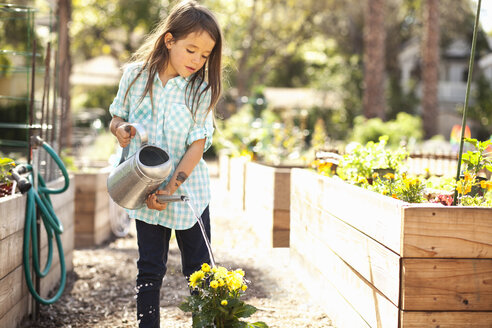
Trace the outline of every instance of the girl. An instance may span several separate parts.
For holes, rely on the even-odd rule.
[[[210,197],[208,169],[201,155],[211,146],[213,130],[213,110],[221,93],[221,67],[222,33],[215,17],[209,10],[193,1],[185,1],[174,7],[168,16],[146,40],[133,57],[132,61],[124,70],[116,97],[109,109],[113,117],[109,127],[122,148],[130,144],[129,154],[135,153],[138,146],[132,139],[136,132],[132,126],[130,134],[125,129],[127,123],[141,123],[147,130],[149,142],[166,150],[171,156],[175,170],[156,193],[169,195],[175,193],[188,196],[202,219],[210,240],[210,222],[208,205]],[[170,236],[173,228],[181,253],[183,275],[188,276],[200,268],[202,263],[210,263],[209,255],[199,226],[191,210],[183,202],[163,204],[157,202],[155,194],[151,194],[146,201],[146,207],[127,211],[136,223],[139,257],[137,264],[137,317],[140,327],[159,327],[159,294],[166,267]]]

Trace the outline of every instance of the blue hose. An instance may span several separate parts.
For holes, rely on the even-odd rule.
[[[65,287],[66,281],[66,270],[64,254],[60,235],[63,231],[63,227],[61,222],[56,215],[53,209],[49,194],[56,194],[64,192],[69,187],[69,179],[67,171],[63,163],[56,153],[47,143],[43,142],[42,146],[53,159],[62,172],[65,182],[64,186],[59,189],[48,189],[43,179],[38,173],[38,190],[31,188],[27,191],[27,199],[23,251],[23,260],[26,283],[31,294],[39,303],[46,305],[56,302],[61,296]],[[52,240],[55,236],[60,262],[61,275],[59,288],[56,294],[50,299],[45,299],[40,296],[35,289],[32,281],[29,261],[30,239],[32,239],[32,248],[33,266],[37,276],[44,277],[48,274],[51,267],[53,255],[53,245]],[[44,269],[40,270],[39,260],[38,239],[36,224],[36,206],[40,209],[40,213],[47,236],[48,244],[48,257]],[[33,183],[32,165],[27,165],[29,172],[29,179],[32,185]]]

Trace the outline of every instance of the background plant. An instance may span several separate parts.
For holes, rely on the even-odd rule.
[[[13,159],[9,158],[0,158],[0,185],[5,184],[9,185],[12,183],[9,177],[11,175],[10,171],[15,165],[15,163]]]
[[[396,197],[406,202],[413,203],[421,203],[426,201],[423,195],[424,187],[425,189],[425,184],[422,178],[409,176],[403,173],[398,181],[396,189]]]
[[[388,146],[395,148],[399,147],[402,142],[406,143],[410,140],[417,142],[422,140],[423,134],[422,122],[421,118],[409,114],[404,112],[397,113],[396,120],[391,120],[384,122],[379,118],[366,119],[362,116],[356,117],[353,132],[352,130],[351,140],[364,144],[370,141],[377,142],[381,136],[387,135],[388,139],[387,142]]]
[[[367,180],[371,180],[376,169],[388,169],[396,173],[401,169],[405,159],[408,157],[408,153],[401,148],[393,151],[386,147],[388,139],[387,135],[380,137],[378,142],[369,141],[365,146],[358,143],[354,143],[347,145],[346,154],[343,155],[337,169],[337,173],[342,179],[350,181],[358,181],[360,177],[361,177]]]
[[[477,177],[483,169],[485,169],[492,172],[492,154],[487,152],[488,147],[492,144],[492,140],[480,141],[476,139],[472,138],[466,138],[464,141],[474,146],[475,150],[470,150],[462,154],[462,163],[465,165],[464,170],[476,175]]]

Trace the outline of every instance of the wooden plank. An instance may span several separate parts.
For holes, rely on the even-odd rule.
[[[337,178],[331,178],[303,169],[294,168],[291,172],[292,193],[291,198],[301,197],[306,198],[313,204],[321,204],[322,209],[327,212],[364,233],[400,255],[402,220],[402,208],[406,203],[347,183]]]
[[[108,224],[104,225],[97,229],[94,235],[94,245],[99,245],[104,242],[108,240],[112,235],[112,232],[111,227],[108,220]]]
[[[25,215],[27,195],[16,194],[12,196],[4,197],[0,198],[0,240],[1,240],[18,231],[24,229]]]
[[[246,168],[245,191],[245,208],[247,215],[247,220],[251,230],[260,244],[265,247],[269,248],[273,246],[273,232],[274,228],[273,207],[274,196],[273,192],[274,188],[274,180],[272,168],[252,162],[247,162],[245,166]]]
[[[492,311],[492,259],[404,259],[402,261],[402,300],[401,309],[417,311]]]
[[[2,317],[0,317],[0,327],[5,328],[18,328],[25,317],[30,313],[29,308],[30,308],[29,303],[30,303],[29,298],[30,298],[27,294],[16,304]]]
[[[83,233],[93,233],[94,231],[94,223],[95,225],[94,219],[94,215],[88,214],[77,214],[75,218],[75,224],[76,234]]]
[[[75,173],[75,180],[76,192],[83,192],[87,190],[107,191],[107,179],[110,172],[106,170],[102,170],[96,173]]]
[[[22,264],[23,252],[23,246],[24,234],[23,230],[20,230],[14,233],[0,241],[0,254],[3,254],[0,257],[0,279],[4,277],[16,268]]]
[[[492,208],[472,207],[416,207],[412,206],[403,208],[404,218],[404,231],[402,257],[475,258],[492,258]]]
[[[322,247],[332,250],[336,254],[389,299],[396,307],[399,303],[400,287],[400,257],[395,253],[344,222],[333,216],[322,209],[298,198],[299,205],[293,206],[291,213],[291,220],[296,222],[296,230],[301,226],[302,231],[307,231],[319,239]],[[292,235],[299,231],[292,229]],[[303,209],[300,211],[296,208]]]
[[[218,160],[219,164],[219,178],[222,186],[228,191],[230,190],[230,186],[229,182],[230,176],[230,170],[229,166],[230,160],[229,162],[230,157],[228,155],[224,154],[219,154]]]
[[[234,157],[230,159],[230,192],[232,201],[234,206],[241,210],[245,210],[245,198],[245,175],[246,173],[245,166],[248,161],[245,157]]]
[[[0,280],[0,319],[8,312],[22,299],[23,295],[23,291],[22,286],[24,279],[24,274],[23,267],[19,265],[16,269]]]
[[[289,230],[290,228],[290,211],[278,209],[274,209],[272,210],[273,218],[273,227],[274,231],[278,229],[279,230]]]
[[[273,232],[272,241],[272,245],[274,248],[289,247],[290,245],[290,230],[275,229]]]
[[[263,208],[267,211],[272,211],[274,207],[274,192],[275,188],[274,169],[271,167],[252,162],[247,162],[246,165],[245,194],[245,208],[247,211],[255,208]]]
[[[292,231],[296,231],[291,235],[291,250],[296,252],[321,273],[323,278],[317,281],[318,285],[322,285],[330,282],[350,305],[354,308],[367,323],[371,327],[398,327],[398,307],[390,302],[387,298],[376,289],[365,279],[321,242],[317,237],[301,226],[297,226],[297,221],[291,221]]]
[[[462,327],[471,328],[488,328],[492,327],[492,312],[413,312],[401,311],[401,328],[464,328]]]
[[[274,202],[273,207],[277,210],[283,210],[290,211],[290,173],[291,169],[285,168],[274,168],[273,172],[274,176]]]
[[[341,328],[370,328],[369,324],[365,321],[355,309],[347,301],[330,282],[324,280],[324,277],[318,269],[314,268],[310,262],[305,260],[303,256],[298,253],[295,248],[291,248],[290,258],[295,269],[293,271],[305,289],[309,297],[317,302],[326,312],[336,327]]]
[[[109,194],[107,192],[97,191],[92,191],[88,190],[85,192],[76,194],[75,202],[75,206],[76,214],[82,213],[82,214],[86,213],[89,214],[95,211],[103,210],[103,209],[108,207],[109,198]]]
[[[95,235],[92,233],[77,233],[75,236],[75,243],[74,245],[76,249],[84,248],[89,247],[95,245]]]

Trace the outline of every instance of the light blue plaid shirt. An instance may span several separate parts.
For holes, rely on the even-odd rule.
[[[125,67],[119,86],[119,90],[110,108],[110,113],[114,116],[118,116],[130,123],[141,123],[145,128],[148,135],[148,143],[163,148],[171,156],[173,164],[173,171],[160,187],[166,186],[174,171],[189,146],[196,140],[206,138],[205,151],[210,147],[214,130],[212,114],[207,115],[207,109],[211,101],[210,92],[205,93],[196,109],[196,120],[194,120],[186,104],[185,92],[187,80],[180,76],[170,79],[163,88],[157,73],[153,86],[154,108],[154,115],[152,111],[150,96],[146,95],[139,105],[139,100],[144,91],[148,75],[147,71],[144,71],[131,88],[124,103],[125,92],[137,73],[142,64],[136,63]],[[136,210],[127,210],[130,217],[144,221],[151,224],[158,224],[169,228],[181,230],[191,228],[197,221],[188,205],[183,202],[169,203],[166,209],[162,211],[152,210],[145,206]],[[176,191],[175,195],[187,195],[199,216],[210,202],[210,181],[207,165],[202,158],[187,179]],[[130,144],[129,155],[134,154],[140,146],[138,138],[133,138]],[[202,85],[200,91],[206,86]]]

